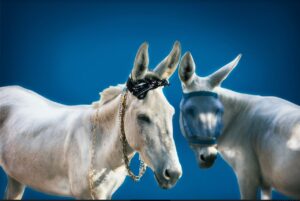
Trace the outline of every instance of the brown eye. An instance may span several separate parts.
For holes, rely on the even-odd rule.
[[[138,118],[139,121],[146,123],[151,123],[151,120],[149,116],[145,114],[139,114],[137,118]]]

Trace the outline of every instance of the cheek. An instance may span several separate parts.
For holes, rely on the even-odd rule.
[[[124,123],[125,127],[125,132],[126,138],[130,147],[137,151],[139,151],[143,145],[143,141],[141,136],[140,127],[134,120],[130,120],[126,121],[126,119]],[[118,129],[120,129],[119,127]]]
[[[154,167],[158,166],[157,165],[156,162],[159,155],[157,149],[157,144],[156,140],[149,136],[145,136],[144,140],[141,147],[140,153],[145,163],[154,171]]]
[[[149,125],[137,124],[137,122],[134,126],[136,130],[135,133],[133,141],[134,141],[136,145],[136,149],[139,151],[141,151],[145,149],[149,149],[149,150],[153,149],[156,145],[155,134],[156,134],[155,129],[154,129]]]

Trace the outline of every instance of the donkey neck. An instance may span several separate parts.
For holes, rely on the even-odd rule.
[[[240,93],[227,89],[219,87],[214,90],[219,94],[221,102],[223,103],[224,107],[223,126],[224,124],[223,131],[223,132],[220,138],[220,144],[223,141],[230,135],[232,139],[239,139],[241,137],[242,133],[238,133],[232,132],[232,129],[242,124],[243,119],[244,119],[247,112],[258,96]],[[231,135],[240,135],[235,138]]]
[[[95,119],[96,115],[98,116],[97,120],[96,135],[96,160],[97,160],[95,164],[99,163],[98,166],[103,166],[103,164],[112,169],[115,169],[121,166],[124,166],[122,150],[122,144],[120,140],[120,127],[119,106],[121,99],[121,94],[117,96],[117,97],[101,106],[94,111],[91,118]],[[130,160],[136,152],[127,144],[127,148],[126,146],[127,155]]]

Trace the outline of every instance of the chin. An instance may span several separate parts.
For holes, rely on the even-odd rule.
[[[198,164],[199,168],[203,169],[207,169],[212,167],[214,164],[214,162],[209,163],[205,162],[204,163],[202,162],[198,162]]]
[[[175,182],[170,180],[166,180],[160,177],[159,175],[155,174],[154,173],[155,177],[155,178],[160,188],[165,189],[166,189],[166,190],[171,188],[176,184],[177,180]]]

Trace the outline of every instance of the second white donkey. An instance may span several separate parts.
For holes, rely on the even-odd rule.
[[[238,179],[239,186],[242,199],[255,199],[259,189],[262,189],[261,199],[270,199],[272,187],[286,195],[300,199],[300,107],[288,101],[275,97],[269,97],[239,93],[220,87],[222,82],[236,66],[240,59],[240,55],[231,62],[210,75],[206,77],[197,76],[195,72],[196,67],[192,56],[189,52],[184,55],[179,68],[179,76],[181,80],[184,97],[181,103],[180,123],[182,132],[195,153],[200,167],[207,168],[212,166],[216,158],[218,151],[233,169]]]

